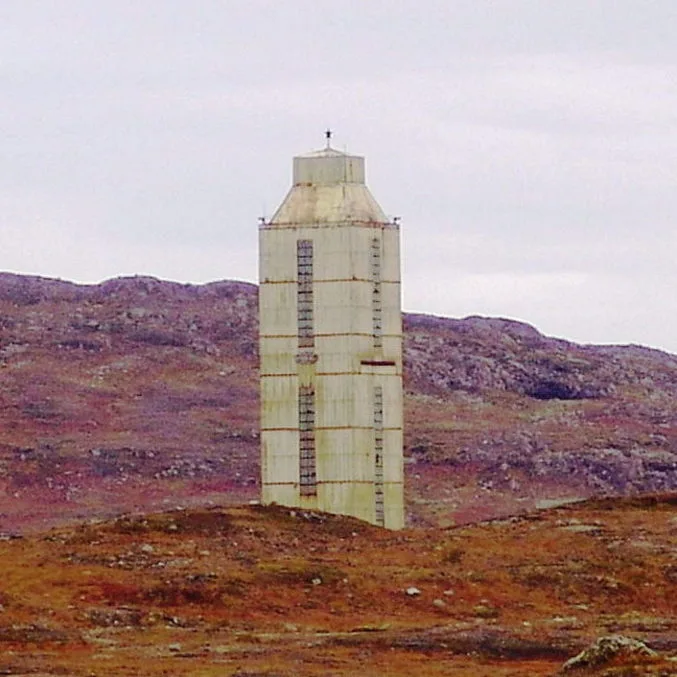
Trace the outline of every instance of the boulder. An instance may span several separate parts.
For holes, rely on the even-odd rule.
[[[561,669],[560,674],[574,674],[579,671],[587,670],[602,667],[620,658],[656,658],[658,654],[641,641],[621,635],[611,635],[600,638],[591,646],[567,661]]]

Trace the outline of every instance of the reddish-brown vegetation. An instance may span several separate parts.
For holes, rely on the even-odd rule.
[[[566,660],[603,635],[618,633],[644,640],[660,654],[650,660],[630,655],[622,664],[596,665],[598,675],[675,675],[669,657],[677,652],[677,598],[674,575],[677,540],[677,497],[668,495],[624,500],[596,501],[473,526],[388,532],[351,519],[282,508],[243,507],[186,510],[118,518],[0,542],[0,671],[6,674],[265,676],[368,675],[546,676],[555,674]]]

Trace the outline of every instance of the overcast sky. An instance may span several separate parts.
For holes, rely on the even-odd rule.
[[[677,352],[677,229],[677,1],[663,0],[0,0],[0,269],[87,282],[136,273],[192,283],[232,278],[257,281],[257,217],[272,214],[290,186],[292,156],[323,146],[324,128],[335,129],[334,146],[367,156],[368,185],[387,214],[402,218],[404,309],[457,317],[473,314],[509,317],[529,322],[547,334],[582,342],[639,343]]]

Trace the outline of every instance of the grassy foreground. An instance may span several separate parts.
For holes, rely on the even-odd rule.
[[[564,662],[603,634],[620,633],[646,641],[662,655],[637,667],[605,667],[598,675],[677,674],[677,664],[666,660],[677,652],[677,495],[599,500],[519,517],[452,529],[414,529],[392,533],[346,518],[277,507],[245,507],[190,510],[115,519],[0,541],[0,674],[65,675],[300,677],[307,675],[420,676],[531,676],[556,674]]]

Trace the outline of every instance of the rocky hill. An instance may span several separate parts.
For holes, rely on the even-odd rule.
[[[94,285],[0,273],[0,533],[95,515],[112,515],[124,510],[244,502],[258,497],[256,286],[224,281],[195,287],[143,277],[121,278]],[[677,489],[677,356],[636,346],[583,346],[544,336],[531,326],[508,320],[474,317],[459,320],[408,314],[405,318],[405,380],[407,489],[410,523],[447,525],[507,514],[597,494],[626,494]]]

